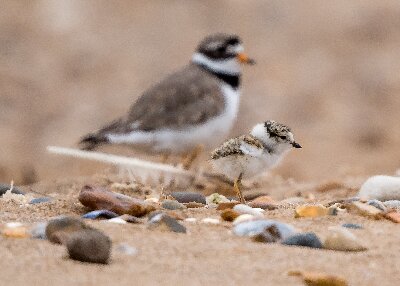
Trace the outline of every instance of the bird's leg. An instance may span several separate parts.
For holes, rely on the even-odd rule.
[[[202,152],[204,148],[202,145],[197,145],[192,151],[183,158],[182,165],[185,170],[189,170],[195,160]]]
[[[234,189],[239,199],[240,203],[245,204],[246,202],[242,193],[241,189],[242,185],[241,182],[243,174],[244,173],[240,173],[239,177],[235,180],[234,185]]]

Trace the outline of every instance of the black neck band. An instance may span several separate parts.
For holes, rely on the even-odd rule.
[[[240,83],[240,75],[230,75],[216,72],[210,69],[206,66],[201,64],[197,64],[208,72],[212,74],[229,85],[233,88],[236,89],[239,87]]]

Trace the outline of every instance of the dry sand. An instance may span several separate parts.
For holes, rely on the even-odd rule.
[[[338,275],[346,278],[350,285],[397,285],[400,280],[400,274],[397,267],[400,260],[399,244],[400,236],[399,225],[386,220],[375,221],[356,215],[345,214],[315,218],[294,219],[293,209],[279,209],[266,212],[266,217],[288,223],[303,231],[314,231],[323,238],[328,227],[350,222],[364,225],[364,229],[351,231],[370,249],[364,252],[340,252],[284,246],[277,244],[264,244],[253,242],[249,239],[234,236],[231,232],[231,223],[224,222],[218,225],[183,222],[189,231],[186,235],[147,229],[145,225],[128,224],[124,225],[117,225],[100,221],[89,221],[91,225],[102,230],[111,237],[113,244],[125,243],[138,249],[138,255],[128,256],[114,251],[109,265],[97,265],[85,264],[68,259],[65,247],[51,244],[47,241],[28,239],[17,239],[0,237],[0,250],[2,257],[0,264],[2,285],[211,285],[302,285],[301,278],[287,276],[288,270],[299,270],[323,272]],[[77,200],[78,193],[85,183],[93,183],[99,185],[108,185],[110,181],[104,180],[103,176],[37,184],[23,189],[46,194],[55,198],[52,202],[22,207],[12,202],[0,201],[0,222],[18,221],[29,223],[47,220],[51,217],[65,214],[79,216],[87,211]],[[277,199],[293,196],[300,191],[303,196],[314,194],[316,203],[354,195],[356,190],[335,189],[324,192],[316,191],[320,186],[278,180],[278,185],[261,187],[248,192],[265,192]],[[206,217],[219,218],[219,211],[203,209],[190,209],[181,211],[183,216],[194,217],[200,220]],[[355,185],[364,178],[359,178],[354,180],[348,179],[344,184],[348,186]]]

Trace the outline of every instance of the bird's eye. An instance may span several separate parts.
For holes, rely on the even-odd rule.
[[[226,51],[226,47],[224,46],[219,47],[217,50],[219,53],[224,53]]]
[[[286,136],[279,136],[279,138],[281,138],[283,140],[287,139],[286,138]]]

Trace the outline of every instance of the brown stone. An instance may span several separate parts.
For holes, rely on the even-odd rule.
[[[251,202],[256,203],[263,203],[276,204],[276,200],[275,202],[270,196],[263,195],[265,196],[260,196],[251,201]]]
[[[65,244],[69,236],[74,232],[79,231],[83,229],[90,229],[90,227],[84,223],[81,219],[73,217],[63,216],[50,220],[46,227],[46,236],[48,240],[54,243],[61,244]]]
[[[219,203],[217,209],[218,210],[232,209],[235,205],[240,204],[241,203],[234,201],[236,202],[227,202]]]
[[[385,218],[386,218],[392,221],[392,222],[399,223],[400,223],[400,212],[399,212],[393,211],[395,212],[390,212],[386,214],[385,213]]]
[[[269,203],[257,202],[251,201],[253,202],[249,202],[248,205],[253,208],[260,208],[266,210],[274,210],[278,208],[278,206],[277,205],[273,203]]]
[[[293,276],[300,276],[302,277],[305,284],[309,286],[348,286],[348,283],[344,278],[333,275],[322,273],[311,272],[293,271],[289,271],[288,275]]]
[[[79,201],[85,206],[92,210],[97,210],[104,209],[109,210],[121,215],[126,214],[137,216],[142,216],[156,209],[154,206],[144,202],[144,201],[137,199],[124,195],[112,192],[106,189],[102,188],[94,187],[86,185],[84,186],[79,195]]]
[[[297,207],[295,210],[295,216],[296,218],[303,217],[315,217],[324,216],[329,214],[329,209],[321,205],[304,205]]]
[[[221,218],[226,221],[232,222],[233,221],[241,214],[231,209],[225,209],[221,214]]]

